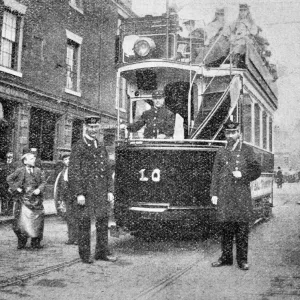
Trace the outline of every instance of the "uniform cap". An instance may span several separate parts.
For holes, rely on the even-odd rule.
[[[163,90],[155,90],[157,91],[153,91],[152,96],[152,98],[164,98],[165,97],[164,92]]]
[[[228,121],[224,124],[224,129],[228,131],[234,131],[239,129],[239,124],[238,122],[234,122],[230,120]]]
[[[84,122],[86,125],[97,124],[101,122],[101,117],[99,116],[93,115],[95,116],[89,116],[85,117]]]

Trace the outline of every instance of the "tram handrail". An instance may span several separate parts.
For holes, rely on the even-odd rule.
[[[144,142],[149,142],[157,144],[160,143],[179,143],[177,144],[192,143],[216,143],[224,144],[227,142],[224,140],[217,140],[195,139],[173,140],[175,139],[146,139],[140,138],[142,139],[120,139],[116,140],[116,143],[130,143],[135,144],[133,143],[141,144]]]

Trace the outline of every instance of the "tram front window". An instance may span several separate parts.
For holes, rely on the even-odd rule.
[[[153,99],[147,99],[134,101],[132,104],[132,115],[131,122],[128,124],[127,129],[131,134],[131,138],[136,139],[172,139],[174,134],[175,120],[175,114],[165,105],[165,101],[163,95],[158,91],[156,91],[156,95],[154,95]]]

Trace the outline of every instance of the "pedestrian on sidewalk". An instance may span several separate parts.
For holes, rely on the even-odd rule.
[[[283,174],[280,167],[278,167],[278,170],[276,174],[276,178],[277,188],[282,188],[283,180]]]
[[[18,239],[18,249],[24,249],[28,238],[31,238],[31,247],[34,249],[38,249],[43,248],[41,242],[43,238],[44,222],[43,193],[46,182],[44,173],[39,168],[35,167],[35,157],[33,153],[28,153],[22,156],[23,167],[18,168],[6,178],[13,196],[14,204],[14,212],[13,229]]]
[[[72,147],[69,168],[69,182],[71,190],[73,193],[73,200],[76,204],[77,219],[78,225],[78,235],[79,255],[84,263],[92,263],[91,252],[91,219],[94,215],[96,219],[96,241],[95,260],[116,261],[115,257],[111,256],[108,247],[108,218],[110,203],[114,201],[113,192],[113,183],[108,158],[108,154],[104,145],[99,143],[96,136],[99,134],[101,118],[97,116],[90,116],[85,118],[85,135]]]
[[[250,187],[250,182],[258,178],[261,173],[261,168],[259,164],[255,159],[253,150],[247,145],[240,140],[239,124],[229,120],[224,126],[227,143],[225,147],[218,150],[215,158],[212,175],[211,192],[211,199],[213,204],[217,205],[217,220],[222,223],[221,241],[222,255],[216,262],[212,263],[212,267],[219,267],[233,264],[233,241],[235,236],[236,244],[236,259],[240,269],[245,270],[249,270],[247,255],[248,257],[248,246],[249,224],[252,218],[253,211]]]
[[[66,243],[68,245],[77,245],[78,235],[78,227],[76,217],[76,203],[72,199],[72,193],[70,189],[69,180],[68,178],[70,153],[64,153],[61,158],[63,162],[64,166],[63,170],[59,173],[55,181],[55,187],[54,191],[55,199],[55,203],[57,203],[57,209],[59,210],[61,209],[66,211],[61,214],[65,214],[67,225],[68,235],[68,239]]]
[[[9,191],[9,186],[7,182],[7,176],[14,172],[17,166],[15,161],[14,160],[14,156],[12,151],[8,151],[6,155],[6,162],[2,165],[0,167],[0,194],[1,212],[2,214],[7,216],[11,216],[13,212],[13,202],[12,195]]]

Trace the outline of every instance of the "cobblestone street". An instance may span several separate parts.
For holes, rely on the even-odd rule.
[[[236,299],[263,300],[292,300],[300,299],[300,251],[299,226],[300,208],[299,202],[300,184],[284,184],[283,189],[275,189],[273,216],[268,222],[259,224],[252,229],[250,240],[249,258],[250,270],[246,272],[239,270],[235,263],[233,267],[211,268],[210,263],[219,257],[220,249],[219,242],[215,240],[202,241],[154,242],[141,242],[127,235],[120,239],[110,237],[110,242],[119,258],[117,263],[98,262],[93,265],[84,265],[78,260],[77,246],[68,246],[64,244],[67,235],[65,222],[54,215],[46,218],[44,243],[45,248],[38,251],[16,249],[16,239],[9,223],[1,224],[1,246],[0,250],[1,260],[0,282],[1,288],[1,299],[14,299],[18,298],[41,299],[112,299],[173,299],[196,299],[213,300],[217,299],[230,300]]]

